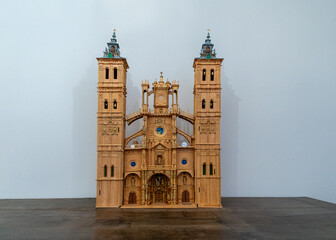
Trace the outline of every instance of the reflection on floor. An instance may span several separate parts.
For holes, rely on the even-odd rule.
[[[222,204],[223,208],[209,209],[192,208],[188,209],[127,209],[123,208],[107,209],[95,209],[95,199],[70,199],[0,200],[0,239],[259,239],[336,239],[336,205],[309,198],[222,198]]]

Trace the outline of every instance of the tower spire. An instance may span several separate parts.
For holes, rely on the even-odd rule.
[[[200,56],[200,58],[204,58],[209,59],[216,58],[216,53],[214,48],[214,44],[211,43],[210,33],[210,29],[208,29],[208,32],[205,41],[202,45]]]
[[[114,29],[113,32],[112,39],[110,40],[116,40],[116,29]]]
[[[120,48],[116,38],[116,29],[114,29],[113,32],[112,36],[111,41],[107,43],[108,47],[105,50],[103,56],[105,58],[121,58],[120,53]]]

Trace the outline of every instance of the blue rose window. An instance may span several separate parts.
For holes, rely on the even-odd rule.
[[[160,135],[162,135],[164,133],[164,129],[161,127],[159,127],[156,129],[156,133]]]
[[[187,164],[187,160],[185,159],[183,159],[182,162],[183,165],[186,165]]]
[[[131,162],[131,166],[134,167],[136,166],[136,164],[133,160],[133,162]]]

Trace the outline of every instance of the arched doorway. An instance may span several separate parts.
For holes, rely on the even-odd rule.
[[[134,192],[130,192],[128,202],[130,204],[136,204],[137,203],[136,198],[136,193]]]
[[[183,190],[182,197],[182,203],[189,202],[190,202],[189,192],[186,190],[184,192]]]
[[[169,203],[171,199],[171,187],[169,178],[166,175],[162,174],[154,174],[149,180],[148,184],[149,188],[149,197],[151,202],[154,203]]]

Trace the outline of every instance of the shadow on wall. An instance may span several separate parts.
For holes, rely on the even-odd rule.
[[[221,196],[237,196],[237,190],[238,186],[237,181],[237,171],[238,149],[238,136],[239,126],[239,102],[240,100],[238,96],[236,96],[232,88],[229,84],[228,80],[224,73],[222,75],[222,83],[221,116],[221,174],[222,178],[221,185]]]
[[[96,148],[97,140],[96,134],[97,94],[97,67],[92,65],[84,75],[77,86],[73,90],[73,158],[69,165],[72,169],[72,183],[68,183],[72,185],[74,197],[95,197],[96,181]]]
[[[142,107],[142,98],[140,88],[141,88],[141,84],[135,85],[132,75],[129,73],[127,73],[127,84],[126,82],[127,87],[126,106],[126,115],[137,111]],[[140,119],[130,124],[132,125],[127,125],[127,122],[125,123],[126,127],[126,137],[127,137],[138,131],[143,128],[142,127],[142,119]]]
[[[72,183],[68,183],[72,185],[73,192],[80,195],[74,195],[74,197],[95,197],[96,189],[96,167],[97,155],[96,151],[97,141],[97,86],[98,79],[97,72],[97,67],[90,67],[89,70],[81,80],[79,84],[73,89],[73,145],[73,160],[69,165],[72,169]],[[139,101],[141,100],[140,91],[135,86],[129,73],[127,75],[127,103],[126,110],[128,114],[139,109],[140,105]],[[138,121],[130,125],[138,128],[141,123]],[[126,131],[128,132],[128,127]]]

